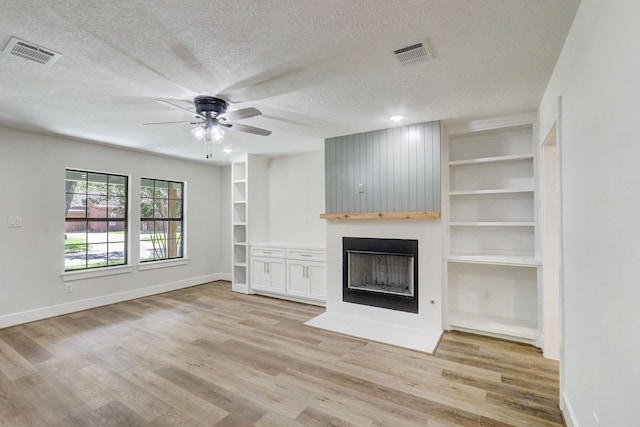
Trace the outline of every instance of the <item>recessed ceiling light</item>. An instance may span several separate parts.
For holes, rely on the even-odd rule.
[[[397,122],[403,119],[404,119],[405,116],[401,115],[397,115],[390,117],[390,120]]]
[[[227,154],[231,153],[233,150],[230,148],[224,148],[222,151]]]

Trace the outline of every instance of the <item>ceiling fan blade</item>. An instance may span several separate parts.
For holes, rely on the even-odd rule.
[[[240,131],[258,135],[267,136],[271,135],[271,131],[255,127],[242,124],[230,123],[225,123],[224,126],[232,129]]]
[[[197,124],[197,122],[185,121],[173,121],[171,122],[157,122],[143,123],[143,125],[150,125],[169,124],[178,124],[182,123]]]
[[[196,117],[204,119],[205,117],[197,113],[196,112],[183,107],[165,100],[156,100],[156,102],[170,107],[184,111],[196,116]]]
[[[247,108],[232,111],[228,111],[217,116],[217,119],[222,121],[233,120],[239,120],[257,116],[262,114],[258,109],[251,107]]]

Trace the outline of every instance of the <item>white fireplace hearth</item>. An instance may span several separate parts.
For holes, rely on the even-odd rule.
[[[432,353],[440,338],[442,331],[442,296],[441,273],[442,269],[441,226],[439,219],[375,219],[373,220],[328,220],[327,229],[327,293],[326,312],[307,322],[307,325],[323,329],[428,353]],[[411,262],[417,263],[418,280],[415,284],[417,297],[417,313],[348,302],[343,299],[343,237],[354,238],[399,239],[416,240],[418,244],[418,257]]]

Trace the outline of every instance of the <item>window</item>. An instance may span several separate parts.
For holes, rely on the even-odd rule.
[[[66,169],[65,198],[65,271],[70,271],[127,264],[128,196],[128,180],[126,176]]]
[[[140,239],[140,261],[145,262],[179,258],[183,258],[183,244],[182,233],[184,229],[183,212],[183,193],[184,183],[157,179],[141,178],[141,200]]]

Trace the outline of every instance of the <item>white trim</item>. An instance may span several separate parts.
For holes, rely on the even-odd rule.
[[[170,259],[164,260],[152,261],[141,263],[137,267],[139,271],[143,271],[157,269],[161,268],[172,267],[181,265],[185,265],[189,263],[189,258],[179,258],[177,259]]]
[[[483,119],[467,121],[452,120],[445,123],[444,124],[448,130],[446,135],[462,134],[480,131],[490,130],[508,127],[512,127],[535,124],[537,117],[537,113],[524,113],[509,116],[490,119]]]
[[[567,427],[579,427],[579,424],[577,423],[575,413],[569,400],[569,398],[566,392],[562,392],[561,396],[560,407],[564,417]]]
[[[228,274],[217,273],[174,282],[151,286],[144,288],[112,294],[46,307],[0,316],[0,328],[3,328],[16,325],[39,320],[111,304],[166,292],[198,285],[220,280],[227,280]]]
[[[124,266],[118,266],[99,268],[77,271],[70,271],[62,273],[61,277],[64,282],[82,280],[86,279],[113,275],[130,273],[133,271],[133,267],[130,265],[126,265]]]

